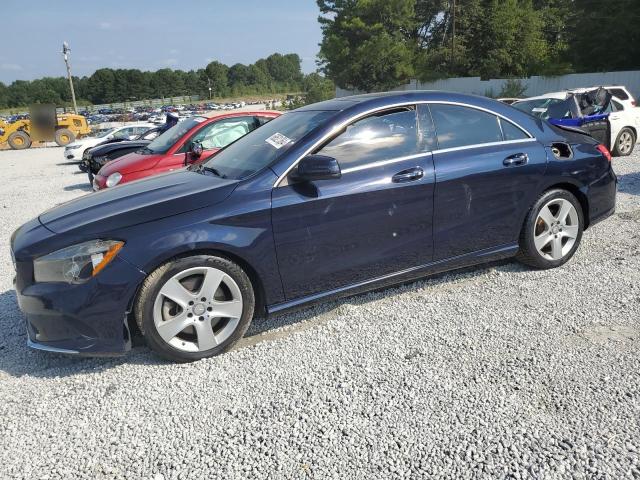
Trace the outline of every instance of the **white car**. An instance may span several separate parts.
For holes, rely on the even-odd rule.
[[[132,140],[155,126],[150,123],[140,123],[121,126],[106,130],[96,135],[82,138],[75,141],[67,145],[64,150],[64,159],[70,161],[81,161],[85,151],[105,141],[115,139],[121,139]]]
[[[622,87],[603,87],[612,94],[611,100],[606,108],[599,113],[609,113],[609,120],[611,128],[610,146],[613,156],[627,156],[632,153],[638,138],[638,133],[640,125],[640,110],[634,105],[635,101],[626,88]],[[542,95],[521,100],[512,104],[513,107],[544,119],[549,118],[548,110],[560,104],[573,95],[594,91],[594,88],[580,88],[567,91],[549,93]],[[623,91],[626,99],[620,99],[616,94],[622,94]]]

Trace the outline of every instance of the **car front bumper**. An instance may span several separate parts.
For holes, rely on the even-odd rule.
[[[65,283],[37,283],[33,281],[32,262],[16,261],[16,292],[19,306],[24,314],[29,346],[37,349],[62,353],[96,356],[122,354],[130,349],[131,338],[127,323],[128,315],[138,287],[145,277],[144,273],[125,260],[117,257],[104,271],[84,284],[72,285]]]

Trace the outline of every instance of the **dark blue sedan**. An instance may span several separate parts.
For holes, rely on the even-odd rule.
[[[583,132],[561,129],[504,104],[486,98],[441,92],[406,92],[356,96],[314,104],[286,114],[243,137],[201,165],[87,195],[46,212],[17,230],[10,241],[17,271],[16,289],[20,307],[25,312],[29,346],[50,351],[95,355],[124,353],[130,348],[133,329],[139,329],[150,346],[161,355],[174,361],[189,361],[225,352],[243,335],[253,318],[428,275],[433,273],[514,256],[534,268],[553,268],[568,262],[579,246],[583,230],[613,213],[617,188],[608,150]]]

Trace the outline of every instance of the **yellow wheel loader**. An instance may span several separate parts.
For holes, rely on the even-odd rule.
[[[13,123],[8,124],[0,120],[0,143],[8,142],[10,148],[15,150],[26,149],[30,147],[33,141],[54,141],[60,146],[64,146],[72,142],[77,138],[90,134],[91,130],[88,125],[85,117],[77,114],[63,114],[56,117],[56,125],[53,132],[44,133],[33,128],[30,120],[19,120]]]

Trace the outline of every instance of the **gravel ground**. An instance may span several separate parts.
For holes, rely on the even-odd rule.
[[[63,161],[61,148],[0,153],[3,178],[0,196],[0,478],[96,479],[303,478],[465,478],[598,479],[640,478],[640,155],[613,160],[620,179],[617,215],[587,231],[577,255],[568,265],[554,271],[531,271],[515,263],[504,263],[442,276],[271,319],[253,326],[243,343],[230,354],[184,366],[160,362],[146,347],[136,347],[128,356],[114,359],[81,359],[28,350],[22,321],[11,282],[13,273],[8,250],[9,235],[18,226],[50,206],[88,192],[85,177]]]

